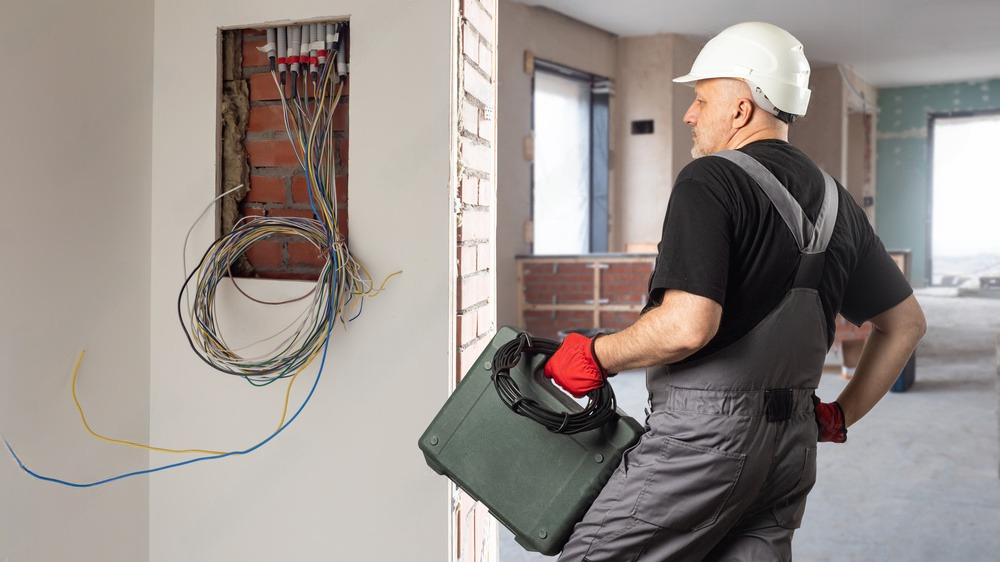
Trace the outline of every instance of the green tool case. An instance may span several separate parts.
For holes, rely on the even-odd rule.
[[[456,389],[420,438],[419,444],[429,467],[452,480],[467,493],[488,507],[492,515],[513,532],[518,543],[528,550],[552,556],[561,551],[577,522],[581,520],[620,462],[624,452],[637,442],[644,429],[639,423],[618,410],[619,419],[597,428],[570,435],[555,433],[535,422],[512,411],[499,397],[492,381],[492,362],[497,349],[520,336],[519,332],[509,327],[502,327]],[[584,409],[543,375],[542,368],[547,358],[540,354],[524,354],[510,374],[524,395],[550,410],[576,412]]]

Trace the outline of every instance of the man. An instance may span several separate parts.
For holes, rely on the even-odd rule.
[[[800,525],[806,497],[815,480],[817,441],[845,442],[848,427],[865,415],[889,389],[925,331],[925,320],[909,286],[849,193],[788,142],[788,124],[807,111],[809,66],[799,41],[779,27],[754,21],[729,27],[706,44],[688,74],[674,80],[694,85],[695,97],[683,120],[692,127],[695,160],[679,173],[665,217],[657,262],[649,284],[649,304],[635,324],[620,332],[591,339],[571,333],[547,364],[544,372],[577,397],[603,384],[608,373],[646,367],[651,410],[641,442],[629,452],[567,544],[560,560],[593,562],[643,560],[791,560],[791,535]],[[874,328],[852,379],[835,402],[822,404],[815,396],[838,311],[857,325],[870,320]]]

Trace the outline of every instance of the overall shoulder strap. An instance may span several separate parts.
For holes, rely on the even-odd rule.
[[[837,217],[839,206],[838,192],[835,181],[830,175],[822,171],[825,183],[824,190],[824,198],[815,224],[807,218],[800,205],[770,171],[754,158],[742,152],[734,150],[716,152],[714,155],[727,159],[740,167],[760,186],[788,227],[803,256],[801,260],[795,286],[816,286],[822,273],[823,261],[821,257],[812,260],[810,256],[822,255],[829,243]]]

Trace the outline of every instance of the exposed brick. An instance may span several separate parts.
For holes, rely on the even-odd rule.
[[[317,280],[319,275],[320,270],[318,269],[307,269],[299,271],[288,271],[287,269],[258,271],[258,276],[264,278],[290,280],[313,281]]]
[[[565,330],[583,328],[593,328],[593,312],[585,311],[526,311],[524,316],[525,320],[525,329],[531,334],[538,337],[554,339],[558,338],[558,333]]]
[[[479,187],[480,178],[469,176],[464,176],[460,179],[459,188],[459,194],[462,202],[466,204],[474,205],[479,203],[480,185]]]
[[[483,338],[468,346],[463,347],[460,351],[458,359],[458,372],[460,377],[464,376],[473,366],[478,359],[489,344],[489,339]]]
[[[248,202],[273,203],[282,203],[286,202],[286,195],[285,182],[284,178],[256,176],[250,176],[250,189],[245,199]]]
[[[492,258],[492,253],[494,246],[492,242],[477,245],[477,268],[481,270],[490,269]]]
[[[339,103],[334,112],[331,124],[331,129],[334,131],[348,131],[348,103]]]
[[[468,275],[477,271],[478,271],[477,260],[478,251],[476,246],[458,246],[458,274],[461,276]]]
[[[473,141],[462,136],[460,143],[462,164],[465,168],[478,171],[487,174],[492,173],[493,163],[493,152],[490,146]]]
[[[491,334],[495,331],[495,316],[493,312],[493,307],[489,306],[484,306],[477,309],[478,315],[478,326],[477,331],[480,336]]]
[[[345,138],[340,140],[339,139],[340,162],[341,166],[345,169],[345,173],[348,166],[349,156],[349,139]]]
[[[292,191],[293,201],[298,204],[308,204],[310,201],[305,175],[297,175],[292,177]],[[335,177],[336,195],[336,201],[337,205],[346,205],[348,198],[348,178],[344,176]]]
[[[301,242],[291,241],[287,243],[288,263],[289,266],[309,266],[318,268],[323,266],[328,259],[328,255],[324,253],[322,249],[318,248],[310,242]]]
[[[241,205],[240,208],[241,213],[245,216],[263,216],[266,214],[266,210],[262,206],[256,205]]]
[[[287,138],[284,121],[284,112],[280,103],[275,105],[255,106],[251,107],[248,122],[248,132],[255,133],[277,132],[281,133],[278,138]]]
[[[600,317],[599,328],[607,330],[621,330],[630,326],[639,318],[639,312],[601,312]]]
[[[493,21],[489,13],[475,0],[463,0],[462,5],[462,15],[483,37],[493,37],[494,27]]]
[[[279,90],[270,72],[263,71],[254,73],[249,76],[250,86],[250,97],[251,101],[271,101],[280,99]],[[284,89],[286,97],[291,97],[291,74],[289,71],[286,75],[286,82],[284,85]],[[315,88],[310,80],[305,85],[308,97],[315,97]],[[298,91],[296,92],[298,96],[302,95],[301,89],[303,86],[301,76],[297,83]]]
[[[461,124],[463,130],[479,136],[480,111],[479,107],[470,102],[468,99],[463,99],[462,103]]]
[[[462,28],[462,41],[463,53],[469,56],[473,61],[478,61],[480,55],[479,51],[480,47],[480,37],[469,23],[463,23]]]
[[[461,215],[461,224],[458,230],[458,235],[459,241],[486,240],[491,238],[492,228],[491,220],[489,212],[468,209],[464,209]]]
[[[250,159],[250,163],[254,166],[298,166],[298,160],[291,144],[288,139],[256,139],[246,141],[246,148]]]
[[[458,306],[461,311],[488,300],[491,291],[490,276],[485,274],[477,273],[470,276],[460,278],[458,285]]]
[[[267,54],[258,50],[257,47],[263,47],[266,43],[266,35],[262,36],[252,36],[248,37],[245,34],[242,46],[243,67],[263,66],[268,65],[269,61]]]
[[[456,332],[457,338],[457,345],[462,346],[467,344],[478,338],[478,314],[476,310],[463,314],[457,314],[457,328]]]
[[[485,107],[492,107],[492,87],[490,79],[486,77],[474,66],[466,59],[463,63],[464,90],[482,103]]]
[[[493,194],[492,181],[484,179],[479,181],[479,204],[488,206],[492,206],[493,202],[492,201]]]
[[[298,175],[292,176],[291,181],[292,198],[294,203],[301,204],[306,204],[310,202],[310,197],[305,175],[302,174]]]
[[[279,91],[273,80],[272,75],[268,72],[254,73],[249,77],[250,89],[250,99],[253,101],[261,101],[276,100],[280,99]]]
[[[286,217],[309,218],[314,218],[313,210],[307,209],[274,208],[269,210],[268,215],[275,217]]]
[[[491,17],[495,17],[497,6],[497,0],[479,0],[484,9]]]
[[[492,60],[493,56],[491,44],[485,40],[480,43],[479,49],[478,66],[485,71],[487,75],[492,75],[493,70],[492,67]]]
[[[494,122],[491,120],[485,119],[485,117],[481,117],[478,122],[478,136],[491,144],[494,142]]]
[[[251,169],[278,168],[267,172],[255,172],[251,179],[250,193],[240,205],[240,211],[245,216],[262,216],[316,218],[308,207],[309,200],[303,175],[291,144],[284,133],[284,115],[280,104],[273,103],[267,105],[255,104],[251,106],[248,128],[250,139],[245,144]],[[286,279],[316,279],[325,258],[317,253],[314,246],[295,236],[283,240],[276,238],[267,242],[284,246],[276,263],[273,255],[269,255],[270,260],[255,264],[255,273],[262,277]],[[268,58],[255,48],[266,43],[265,29],[243,29],[243,72],[249,83],[251,101],[258,102],[279,100],[279,90],[267,68]],[[335,153],[337,158],[336,177],[338,231],[346,237],[348,229],[347,200],[348,180],[347,176],[348,144],[345,138],[348,127],[349,83],[343,82],[340,103],[334,113],[330,126],[338,135]],[[311,82],[299,80],[296,85],[311,97],[316,94]],[[287,73],[284,90],[286,97],[291,95],[291,74]],[[336,90],[327,90],[327,94],[332,98]]]
[[[348,212],[346,208],[339,208],[337,214],[337,227],[340,234],[344,239],[348,238],[349,231],[348,218]]]
[[[270,240],[260,240],[246,250],[245,255],[250,263],[255,269],[276,268],[282,265],[283,253],[283,247],[282,243]]]

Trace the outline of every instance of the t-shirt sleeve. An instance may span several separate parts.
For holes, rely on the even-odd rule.
[[[677,289],[711,299],[723,305],[726,293],[732,227],[731,210],[719,188],[691,179],[677,182],[672,192],[665,217],[656,265],[649,284],[651,306],[659,303],[665,289]]]
[[[849,321],[858,326],[875,316],[889,309],[903,301],[913,293],[911,286],[878,237],[872,234],[873,239],[864,252],[859,256],[859,260],[847,283],[840,313]]]

